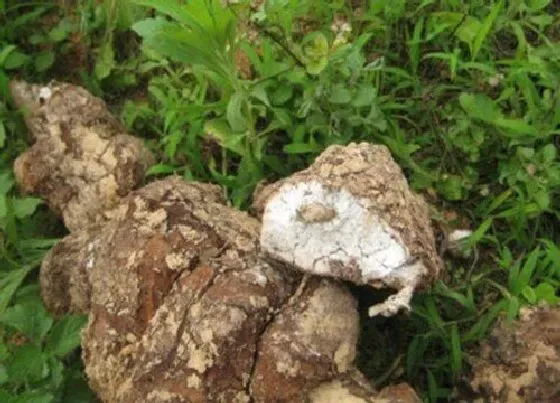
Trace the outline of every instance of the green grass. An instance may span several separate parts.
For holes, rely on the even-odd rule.
[[[0,397],[7,402],[83,401],[89,397],[80,368],[77,332],[84,319],[73,316],[54,321],[41,306],[36,272],[42,255],[65,231],[39,200],[20,195],[13,186],[12,161],[27,145],[20,114],[14,110],[7,93],[7,81],[14,76],[40,82],[55,78],[77,82],[108,101],[132,132],[143,137],[159,157],[149,174],[153,178],[173,173],[222,185],[233,205],[248,209],[252,192],[258,181],[278,179],[306,166],[328,145],[362,141],[386,144],[407,174],[411,186],[433,203],[433,219],[440,227],[470,226],[475,232],[464,245],[470,252],[469,259],[446,258],[446,273],[438,284],[415,297],[411,316],[371,320],[364,317],[359,360],[360,367],[379,387],[398,379],[412,383],[428,402],[453,398],[464,391],[472,355],[499,314],[515,319],[520,307],[544,302],[557,303],[560,280],[560,163],[557,153],[560,131],[560,3],[547,0],[484,1],[434,0],[401,1],[270,0],[250,17],[246,0],[224,8],[221,1],[203,0],[180,3],[174,0],[21,2],[0,0],[0,271]],[[356,291],[365,306],[372,293]],[[249,62],[252,75],[243,76]],[[237,56],[244,54],[244,69]]]

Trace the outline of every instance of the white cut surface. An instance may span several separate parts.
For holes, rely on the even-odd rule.
[[[415,285],[419,272],[415,270],[408,270],[409,253],[399,235],[374,213],[367,211],[361,200],[344,190],[331,190],[315,181],[283,185],[267,203],[264,214],[260,241],[262,249],[274,257],[289,263],[300,270],[318,275],[338,275],[332,272],[332,266],[349,268],[353,272],[359,270],[362,284],[387,277],[399,279],[405,284]]]

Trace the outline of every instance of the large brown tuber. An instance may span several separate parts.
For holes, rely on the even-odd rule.
[[[298,261],[284,262],[272,253],[262,256],[260,237],[261,223],[248,215],[227,207],[218,186],[186,182],[174,176],[136,190],[153,158],[139,140],[125,134],[119,122],[109,114],[104,103],[77,86],[53,83],[45,87],[14,81],[11,86],[16,104],[27,110],[26,121],[36,144],[16,160],[14,169],[22,190],[42,196],[72,231],[46,255],[41,268],[42,296],[49,310],[57,316],[70,312],[89,313],[88,323],[83,333],[82,349],[89,385],[106,402],[418,402],[415,392],[405,385],[375,392],[354,365],[359,326],[355,299],[340,281],[323,276],[303,275]],[[399,183],[392,195],[404,198],[418,217],[417,222],[404,213],[404,223],[418,232],[420,239],[393,231],[405,242],[407,250],[421,262],[411,279],[435,277],[439,262],[431,258],[430,239],[426,234],[424,206]],[[297,213],[313,222],[328,221],[321,206],[310,205]],[[390,159],[378,160],[363,160],[368,173],[374,164],[391,163]],[[391,213],[381,217],[399,228],[398,215]],[[356,173],[353,158],[339,162],[339,170],[347,165]],[[388,170],[392,176],[396,169],[389,164]],[[336,266],[345,273],[345,265]],[[383,283],[397,284],[384,278]]]
[[[324,401],[326,386],[338,380],[341,386],[351,378],[359,328],[355,301],[345,287],[332,280],[311,277],[302,282],[301,276],[283,266],[272,266],[258,256],[258,235],[260,224],[246,214],[225,206],[220,199],[219,188],[170,178],[149,185],[130,194],[108,223],[72,233],[58,244],[46,258],[42,267],[43,296],[51,310],[61,313],[68,311],[91,311],[83,340],[83,356],[90,384],[104,402],[214,401],[219,402]],[[354,383],[352,388],[342,388],[351,396],[364,397],[364,402],[377,401],[374,393],[366,383]],[[59,283],[55,282],[57,277],[65,278]],[[331,387],[334,394],[341,390]]]
[[[126,195],[143,181],[145,171],[153,162],[153,158],[140,139],[127,135],[125,129],[115,117],[110,114],[104,102],[80,87],[64,83],[52,83],[46,86],[31,84],[21,81],[12,81],[11,92],[17,106],[23,109],[26,114],[25,120],[34,142],[30,149],[17,158],[14,168],[16,178],[24,192],[36,194],[45,199],[51,208],[64,219],[65,225],[72,231],[103,219],[103,213],[117,204],[120,198]]]
[[[262,250],[269,256],[306,273],[337,278],[363,285],[394,288],[399,291],[382,304],[370,308],[370,315],[392,315],[402,308],[408,309],[414,289],[427,285],[437,277],[442,264],[437,253],[427,205],[421,197],[411,192],[401,170],[385,146],[363,143],[346,146],[331,146],[308,168],[274,184],[261,188],[255,197],[255,206],[263,222],[260,241]]]
[[[476,359],[472,370],[474,374],[471,385],[475,391],[481,394],[485,402],[522,403],[547,403],[560,402],[560,306],[523,309],[519,320],[509,323],[505,320],[500,321],[495,327],[488,340],[481,348],[481,355]]]

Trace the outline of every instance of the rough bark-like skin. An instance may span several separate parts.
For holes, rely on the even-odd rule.
[[[314,277],[303,283],[302,288],[292,298],[262,336],[253,384],[250,390],[257,401],[267,401],[272,395],[281,401],[294,402],[301,398],[302,392],[316,387],[321,383],[349,370],[354,360],[359,329],[358,317],[348,312],[356,312],[357,308],[355,300],[346,288],[329,280]]]
[[[523,311],[519,320],[509,323],[503,320],[494,328],[488,341],[481,347],[481,355],[476,361],[473,367],[474,376],[471,385],[475,391],[480,393],[486,402],[517,403],[525,402],[532,403],[547,403],[560,402],[560,307],[541,307]]]
[[[89,272],[93,262],[91,257],[98,253],[95,249],[102,244],[98,236],[100,228],[91,226],[87,229],[74,232],[60,241],[45,255],[41,267],[40,276],[41,292],[42,298],[48,310],[57,317],[67,313],[76,313],[85,314],[89,312],[91,291],[90,287]]]
[[[83,88],[64,83],[52,83],[47,86],[34,85],[21,81],[12,81],[11,90],[15,103],[26,112],[25,120],[35,144],[15,160],[14,166],[15,176],[23,191],[41,196],[57,214],[62,217],[67,228],[73,231],[100,220],[105,210],[109,209],[143,181],[145,171],[153,162],[153,158],[140,139],[127,135],[124,128],[115,117],[110,114],[102,100],[93,96]]]
[[[421,401],[415,392],[408,384],[404,383],[387,387],[378,392],[374,392],[361,373],[354,372],[338,377],[331,381],[322,384],[310,393],[307,400],[312,403],[420,403]]]
[[[254,208],[263,221],[261,233],[261,249],[270,256],[305,272],[339,278],[359,284],[368,284],[375,287],[386,286],[397,288],[402,291],[385,304],[376,314],[395,314],[398,307],[406,307],[414,288],[430,284],[439,274],[442,264],[437,252],[427,204],[420,196],[411,192],[402,171],[385,146],[364,143],[345,146],[331,146],[308,168],[274,184],[260,187],[256,193]]]
[[[113,219],[102,226],[94,226],[72,233],[53,248],[42,267],[43,295],[49,307],[59,314],[69,311],[86,311],[89,303],[90,317],[83,334],[83,356],[90,385],[104,402],[233,402],[304,401],[306,395],[320,384],[352,370],[359,327],[355,301],[346,289],[332,280],[312,278],[302,283],[300,275],[281,266],[271,266],[258,255],[259,222],[245,214],[224,206],[218,186],[184,182],[176,177],[153,183],[130,194],[112,213]],[[268,374],[261,371],[272,363],[275,369]],[[291,391],[290,398],[285,401],[286,391]],[[280,355],[277,347],[286,348]]]

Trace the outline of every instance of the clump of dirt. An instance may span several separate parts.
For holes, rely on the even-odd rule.
[[[12,81],[11,90],[16,105],[24,110],[26,123],[29,128],[34,145],[15,160],[14,169],[17,181],[24,192],[39,195],[64,221],[67,228],[72,231],[104,219],[103,213],[116,205],[120,199],[143,182],[146,169],[153,163],[153,158],[140,139],[127,135],[125,129],[115,117],[110,114],[102,100],[93,96],[83,88],[65,83],[52,83],[46,86],[31,84],[21,81]]]
[[[505,319],[498,323],[492,332],[487,342],[482,345],[480,357],[476,361],[473,367],[473,377],[471,384],[474,391],[480,393],[486,401],[509,403],[522,402],[549,403],[560,402],[560,307],[541,307],[522,310],[519,320],[508,323]]]

